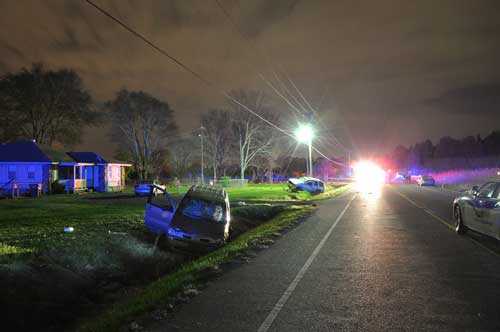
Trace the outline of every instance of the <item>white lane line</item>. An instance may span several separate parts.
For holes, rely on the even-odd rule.
[[[268,331],[277,316],[286,303],[314,260],[324,245],[334,229],[341,219],[355,198],[357,194],[354,194],[337,218],[323,238],[302,267],[297,274],[294,279],[282,295],[262,324],[261,324],[257,332],[264,332]]]

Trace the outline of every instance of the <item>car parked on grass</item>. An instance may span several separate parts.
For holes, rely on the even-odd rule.
[[[475,186],[469,191],[454,200],[453,205],[453,211],[455,222],[455,231],[460,234],[464,233],[469,229],[473,230],[500,240],[500,182],[488,182],[480,187]]]
[[[151,195],[155,196],[161,194],[166,191],[166,186],[157,183],[153,181],[143,181],[135,185],[134,190],[136,196],[142,197],[146,197]]]
[[[421,175],[417,177],[416,182],[419,186],[434,186],[435,184],[435,180],[432,176],[426,175]]]
[[[167,194],[149,198],[146,205],[145,222],[148,229],[158,235],[166,235],[172,248],[184,251],[204,252],[218,248],[228,240],[231,219],[228,195],[224,189],[207,186],[196,185],[191,187],[178,204]]]
[[[316,194],[323,193],[325,189],[324,182],[316,178],[308,177],[303,177],[299,178],[289,178],[288,185],[291,191],[306,191],[312,194]]]

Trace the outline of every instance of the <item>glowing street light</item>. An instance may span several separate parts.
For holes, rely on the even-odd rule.
[[[204,141],[203,130],[205,130],[205,129],[202,125],[200,128],[200,133],[197,135],[200,137],[201,143],[201,183],[204,184]]]
[[[295,132],[296,139],[300,142],[303,143],[309,144],[312,140],[314,135],[313,130],[310,124],[303,124],[299,126],[299,127]]]
[[[312,155],[312,140],[314,137],[314,132],[312,126],[309,124],[301,124],[297,129],[295,132],[295,136],[298,142],[304,143],[308,145],[309,158],[308,163],[309,172],[308,172],[310,177],[313,177]]]

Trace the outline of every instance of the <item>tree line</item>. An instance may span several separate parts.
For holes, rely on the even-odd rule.
[[[214,179],[229,175],[243,178],[250,173],[256,176],[270,176],[275,169],[287,173],[291,165],[301,171],[305,166],[305,159],[287,157],[293,148],[281,134],[253,115],[242,109],[240,105],[228,101],[225,107],[210,109],[201,115],[199,129],[184,134],[180,133],[174,116],[175,112],[168,103],[146,92],[123,89],[117,92],[114,98],[100,105],[94,101],[77,73],[71,69],[47,69],[41,64],[35,64],[30,68],[24,68],[17,72],[5,74],[0,80],[0,143],[21,139],[35,139],[39,144],[68,147],[81,142],[83,131],[88,127],[110,124],[110,140],[119,146],[115,157],[133,164],[133,175],[139,179],[150,179],[162,176],[173,176],[181,178],[191,175],[199,176],[201,165],[201,140],[203,139],[204,166],[205,173]],[[263,117],[278,125],[282,119],[271,105],[267,96],[262,91],[233,90],[231,95]]]
[[[447,136],[441,138],[435,145],[428,139],[422,142],[417,143],[407,148],[401,145],[396,147],[389,157],[395,168],[421,167],[426,165],[429,161],[446,158],[471,158],[492,157],[490,156],[500,157],[500,131],[496,130],[483,138],[479,135],[475,136],[468,136],[461,139],[457,139]]]

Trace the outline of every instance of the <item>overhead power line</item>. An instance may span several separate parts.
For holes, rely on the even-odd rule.
[[[268,53],[261,49],[254,40],[249,38],[244,32],[240,25],[236,22],[228,11],[223,5],[220,0],[214,0],[217,5],[230,23],[235,31],[239,34],[241,38],[249,43],[256,54],[265,56],[269,66],[270,66],[277,81],[281,86],[283,92],[280,92],[263,74],[259,74],[260,78],[281,98],[295,111],[299,114],[306,117],[309,113],[318,118],[318,114],[298,87],[287,73],[282,69],[285,77],[294,90],[298,93],[299,97],[292,94],[284,82],[279,77],[274,67],[276,67]],[[331,133],[328,135],[331,136],[342,149],[347,151],[346,147]],[[299,107],[295,106],[286,95],[290,96]],[[240,3],[236,0],[238,7]],[[325,128],[324,124],[321,125]],[[305,107],[302,102],[306,105]]]
[[[188,66],[151,41],[142,34],[138,32],[119,19],[114,16],[91,0],[83,0],[107,17],[144,42],[158,52],[169,59],[180,67],[188,72],[202,82],[210,87],[217,89],[216,85],[212,82],[206,79]],[[293,138],[295,138],[293,134],[281,128],[277,125],[268,120],[248,107],[232,96],[227,92],[223,90],[218,90],[222,95],[229,100],[238,105],[270,126],[283,133]],[[314,147],[313,149],[332,162],[337,163],[337,162],[327,157]]]
[[[235,21],[231,15],[219,0],[214,0],[216,4],[230,23],[235,32],[240,35],[241,38],[246,41],[250,44],[254,52],[260,55],[264,55],[268,63],[273,67],[270,57],[267,53],[261,51],[258,45],[252,40],[248,38],[244,32],[239,24]],[[302,115],[301,111],[283,94],[261,73],[259,73],[259,77],[268,85],[271,87],[273,91],[289,105],[293,110]],[[275,76],[276,74],[274,67],[273,69]]]
[[[89,4],[106,16],[117,23],[125,29],[146,43],[160,53],[168,58],[179,66],[193,75],[211,87],[212,83],[206,80],[200,75],[190,68],[160,48],[150,41],[143,35],[135,30],[131,28],[119,19],[114,16],[90,0],[84,0]]]

